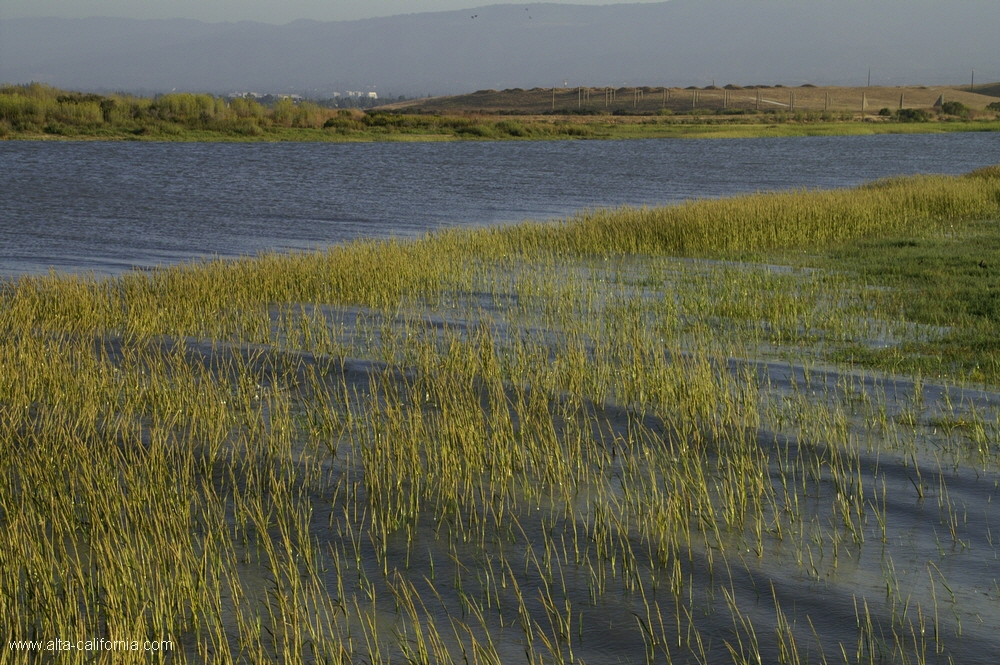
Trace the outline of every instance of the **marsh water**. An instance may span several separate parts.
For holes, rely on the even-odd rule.
[[[0,142],[0,275],[63,271],[112,273],[211,256],[251,255],[265,250],[316,248],[358,237],[414,236],[440,227],[499,223],[564,216],[586,207],[642,205],[763,190],[848,186],[872,179],[912,173],[961,173],[1000,161],[1000,137],[990,132],[961,134],[701,140],[321,144],[235,144],[92,142]]]

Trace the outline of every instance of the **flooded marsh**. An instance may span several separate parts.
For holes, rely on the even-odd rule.
[[[853,265],[805,265],[826,246],[876,238],[906,237],[930,241],[1000,216],[1000,176],[987,172],[958,178],[902,179],[839,192],[759,195],[652,210],[593,211],[557,224],[442,232],[413,241],[359,241],[326,251],[199,263],[107,278],[50,275],[5,282],[0,299],[0,465],[0,611],[7,641],[93,635],[116,639],[172,640],[175,649],[155,656],[164,662],[273,663],[990,663],[1000,657],[996,495],[1000,486],[1000,404],[993,348],[983,341],[975,369],[961,358],[931,374],[918,363],[891,368],[880,360],[923,354],[991,320],[925,320],[910,311],[899,287],[859,276]],[[6,649],[4,662],[37,662],[38,655]],[[60,654],[48,659],[84,663],[86,653]]]

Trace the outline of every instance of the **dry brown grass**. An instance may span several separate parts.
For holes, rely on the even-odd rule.
[[[628,111],[655,112],[663,108],[676,112],[690,111],[693,107],[712,111],[724,108],[740,109],[824,111],[861,113],[863,97],[867,102],[867,112],[875,113],[882,108],[898,109],[902,103],[903,108],[931,108],[942,95],[946,101],[957,101],[974,110],[983,110],[988,104],[997,101],[995,94],[1000,93],[1000,84],[977,87],[976,93],[959,86],[785,87],[751,87],[727,90],[722,88],[693,90],[689,89],[653,87],[625,88],[555,88],[535,88],[530,90],[512,89],[502,91],[486,90],[464,95],[448,96],[389,105],[385,108],[447,113],[464,112],[535,114],[557,111],[573,112],[588,111]],[[761,102],[756,100],[759,91]]]

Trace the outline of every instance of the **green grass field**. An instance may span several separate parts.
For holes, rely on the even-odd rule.
[[[586,211],[564,221],[435,233],[418,240],[360,240],[321,251],[199,262],[110,278],[81,275],[26,276],[0,283],[0,614],[5,662],[424,663],[964,663],[999,649],[993,623],[1000,597],[993,495],[1000,480],[1000,355],[996,298],[1000,245],[1000,168],[957,177],[907,177],[836,191],[766,193],[659,208]],[[30,652],[10,641],[95,639],[170,642],[155,653]]]

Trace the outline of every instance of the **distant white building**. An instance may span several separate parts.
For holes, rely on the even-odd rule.
[[[371,99],[377,99],[378,97],[377,93],[375,92],[367,92],[367,97]]]

